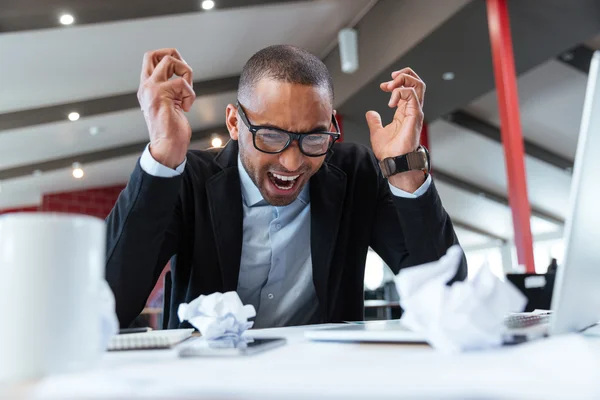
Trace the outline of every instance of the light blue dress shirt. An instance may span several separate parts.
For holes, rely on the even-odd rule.
[[[271,206],[266,202],[238,158],[238,169],[240,177],[243,202],[243,241],[238,286],[237,291],[243,303],[254,305],[257,312],[254,327],[261,328],[306,324],[316,322],[318,302],[312,276],[312,269],[310,239],[310,206],[309,183],[304,187],[296,200],[289,205],[281,207]]]
[[[243,240],[237,292],[244,304],[252,304],[257,311],[254,328],[263,328],[307,324],[317,322],[318,301],[313,283],[310,238],[310,208],[309,183],[305,186],[296,200],[287,206],[281,207],[271,206],[265,201],[238,158],[238,170],[240,178],[243,204]],[[150,175],[162,177],[173,177],[182,173],[185,167],[185,161],[174,170],[158,163],[151,155],[147,146],[140,160],[141,168]],[[391,194],[402,197],[415,198],[426,192],[431,183],[430,175],[421,187],[413,193],[408,193],[390,185]]]

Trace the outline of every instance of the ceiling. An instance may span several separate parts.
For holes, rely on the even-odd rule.
[[[102,161],[102,167],[113,172],[95,175],[87,171],[94,165],[85,165],[86,177],[78,182],[72,178],[70,165],[83,155],[148,141],[145,123],[139,108],[130,107],[112,112],[90,115],[82,111],[88,100],[107,99],[114,100],[114,96],[129,93],[135,98],[143,54],[147,51],[162,47],[176,47],[193,69],[195,81],[209,81],[213,79],[238,75],[247,59],[255,52],[271,44],[288,43],[304,47],[321,56],[335,45],[338,30],[351,23],[372,4],[372,0],[337,0],[325,1],[268,2],[264,5],[111,22],[0,33],[0,120],[20,111],[17,128],[0,130],[0,209],[35,203],[42,192],[70,190],[76,187],[93,187],[126,182],[132,169],[131,158],[124,156]],[[235,100],[235,86],[229,85],[225,92],[207,95],[196,90],[198,97],[188,117],[194,131],[214,128],[216,133],[224,123],[225,106]],[[69,103],[68,111],[52,116],[51,123],[28,125],[49,107]],[[69,159],[61,169],[49,171],[39,165],[54,160]],[[78,111],[82,117],[74,123],[66,117],[70,111]],[[1,173],[19,168],[18,176],[3,179]],[[36,169],[42,169],[42,176],[33,176]]]
[[[245,61],[256,51],[271,44],[284,43],[302,46],[322,58],[330,69],[336,90],[336,108],[344,117],[344,139],[369,145],[364,113],[374,108],[386,119],[392,118],[384,94],[380,93],[377,84],[402,66],[411,66],[427,82],[426,118],[429,124],[430,146],[436,185],[464,246],[475,248],[512,239],[512,217],[507,202],[507,189],[484,1],[454,0],[410,0],[216,1],[215,10],[202,11],[198,1],[184,1],[167,8],[162,1],[147,0],[144,8],[135,0],[122,7],[113,0],[23,0],[7,2],[0,12],[0,209],[37,204],[45,193],[125,183],[148,138],[146,128],[135,99],[143,53],[159,47],[176,47],[193,69],[197,100],[188,116],[194,131],[194,148],[206,148],[214,135],[223,134],[225,105],[235,100],[236,80]],[[591,51],[600,47],[600,5],[594,0],[546,0],[541,8],[538,2],[509,1],[519,90],[521,121],[527,150],[526,169],[534,235],[561,234],[571,182],[571,166],[574,159]],[[351,25],[359,31],[360,70],[351,75],[341,73],[336,32]],[[77,22],[70,27],[55,23],[60,10],[72,10]],[[84,162],[85,177],[78,181],[71,176],[71,163]],[[71,122],[66,117],[72,110],[81,114],[79,121]],[[443,73],[451,71],[456,77],[451,81],[442,80]]]

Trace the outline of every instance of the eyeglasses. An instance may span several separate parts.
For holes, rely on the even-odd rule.
[[[300,150],[304,155],[312,157],[318,157],[326,154],[340,137],[339,128],[335,116],[332,115],[332,122],[337,132],[316,131],[299,134],[272,127],[252,125],[249,120],[243,108],[238,101],[237,106],[240,117],[253,136],[253,142],[256,149],[262,152],[270,154],[275,154],[283,152],[291,144],[293,140],[297,140],[299,145]]]

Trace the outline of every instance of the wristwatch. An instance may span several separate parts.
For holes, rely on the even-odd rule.
[[[379,164],[383,174],[387,178],[396,174],[413,170],[421,170],[427,174],[430,170],[430,163],[429,152],[425,147],[421,145],[415,151],[399,156],[386,158],[380,161]]]

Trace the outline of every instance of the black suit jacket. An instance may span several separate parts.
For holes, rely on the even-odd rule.
[[[115,295],[117,313],[121,326],[127,326],[141,311],[165,264],[172,258],[172,286],[169,328],[181,327],[177,317],[179,303],[190,301],[202,294],[237,290],[240,265],[243,219],[241,185],[237,167],[238,153],[237,142],[231,140],[219,154],[209,151],[188,151],[184,174],[173,178],[154,177],[144,172],[138,163],[107,220],[107,257],[106,278]],[[387,180],[383,178],[372,152],[363,146],[347,143],[335,144],[334,150],[310,181],[311,221],[311,242],[313,279],[319,303],[319,315],[322,322],[361,320],[363,316],[363,286],[366,255],[370,245],[396,273],[402,268],[439,259],[450,246],[458,242],[449,217],[443,208],[434,184],[417,200],[391,196]],[[454,279],[464,279],[467,274],[465,261]]]

